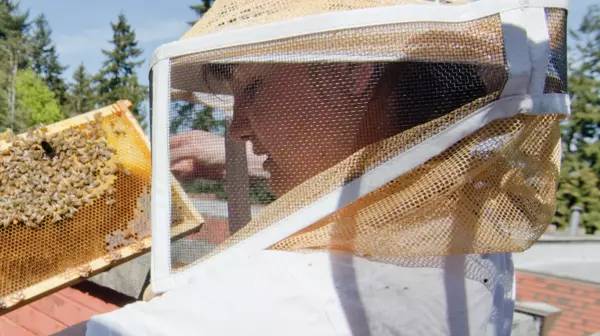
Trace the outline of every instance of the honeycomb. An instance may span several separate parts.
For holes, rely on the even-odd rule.
[[[150,220],[151,162],[150,145],[138,122],[129,110],[130,102],[122,101],[113,105],[47,126],[29,130],[24,134],[16,136],[9,131],[3,135],[0,144],[0,243],[4,247],[0,259],[0,307],[6,310],[80,278],[89,276],[99,269],[150,247],[151,224]],[[171,224],[174,228],[187,220],[200,224],[201,218],[194,211],[185,207],[185,195],[178,194],[177,185],[174,185],[174,212],[178,220]]]

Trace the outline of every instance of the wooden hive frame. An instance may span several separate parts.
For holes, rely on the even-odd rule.
[[[134,243],[119,248],[105,255],[82,264],[73,265],[62,273],[43,280],[0,298],[0,316],[13,310],[65,288],[73,285],[97,274],[101,273],[146,253],[151,249],[151,236],[138,240]],[[111,105],[100,108],[51,125],[47,126],[47,134],[57,133],[71,127],[85,124],[94,119],[95,116],[101,115],[102,117],[116,115],[126,120],[126,124],[132,129],[127,131],[135,132],[149,153],[150,149],[150,142],[131,110],[132,103],[124,99]],[[176,223],[171,225],[171,239],[175,240],[199,230],[204,220],[191,203],[183,189],[172,175],[172,203],[178,206],[180,220]],[[4,141],[0,140],[0,150],[8,148],[9,144]]]

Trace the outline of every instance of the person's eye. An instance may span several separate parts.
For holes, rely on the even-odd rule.
[[[262,79],[255,79],[243,89],[242,95],[241,99],[242,99],[243,104],[248,105],[252,103],[255,97],[262,85]]]

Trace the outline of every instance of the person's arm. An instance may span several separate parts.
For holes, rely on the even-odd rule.
[[[172,172],[179,181],[188,181],[196,179],[205,179],[219,181],[223,181],[225,174],[225,146],[223,137],[204,131],[193,131],[170,137],[170,152],[171,168]],[[268,173],[261,167],[266,158],[263,156],[256,156],[252,151],[251,143],[247,142],[246,145],[247,151],[249,176],[253,179],[268,178]]]

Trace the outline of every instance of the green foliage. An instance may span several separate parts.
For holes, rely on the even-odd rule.
[[[40,122],[48,123],[89,111],[97,107],[111,104],[122,99],[130,100],[133,104],[133,112],[142,120],[139,114],[139,103],[148,97],[146,86],[139,84],[136,69],[144,62],[138,59],[142,52],[138,47],[134,32],[123,14],[120,14],[116,23],[111,23],[113,33],[112,50],[102,50],[106,58],[100,71],[93,75],[86,72],[82,63],[75,72],[69,84],[63,78],[63,73],[67,68],[60,63],[56,47],[52,39],[52,30],[44,14],[39,15],[33,22],[29,22],[29,12],[20,10],[19,1],[7,0],[0,0],[0,77],[0,128],[12,127],[17,132]],[[19,98],[12,103],[13,92],[17,91]],[[40,106],[44,106],[48,111],[40,111]],[[23,71],[16,70],[31,69],[31,73]],[[56,109],[56,101],[58,105],[60,113]],[[14,117],[11,112],[14,104]],[[39,79],[43,81],[44,85],[40,85]],[[48,93],[53,93],[50,99]],[[33,78],[32,73],[38,75]]]
[[[29,25],[28,21],[29,15],[29,11],[21,12],[19,7],[19,3],[9,0],[0,0],[0,40],[8,40],[12,38],[24,35],[27,31]]]
[[[67,86],[62,76],[67,67],[60,64],[55,46],[51,38],[52,31],[43,13],[34,20],[34,28],[30,43],[30,52],[29,54],[30,64],[34,71],[43,78],[47,85],[56,95],[62,106],[67,102]]]
[[[259,182],[251,182],[250,187],[250,197],[251,203],[256,204],[268,204],[276,200],[276,198],[271,192],[266,181],[261,181]]]
[[[218,120],[213,116],[214,110],[212,107],[197,105],[185,102],[181,102],[175,106],[176,114],[170,124],[170,134],[176,134],[183,130],[187,131],[190,130],[201,130],[214,133],[219,133],[223,134],[225,124],[224,120]]]
[[[216,181],[208,180],[199,179],[183,184],[182,186],[187,193],[213,194],[216,196],[216,199],[225,200],[226,196],[224,188],[224,183]]]
[[[21,123],[28,125],[50,124],[64,119],[60,104],[54,94],[37,74],[30,70],[20,70],[17,76],[17,80],[16,91],[18,114],[22,120]],[[23,131],[22,129],[17,131]]]
[[[30,65],[33,71],[34,71],[41,76],[45,72],[47,54],[52,43],[50,36],[51,32],[44,14],[42,14],[36,18],[34,22],[34,30],[33,37],[31,41],[31,49],[30,56],[31,60]]]
[[[17,68],[23,65],[27,50],[26,37],[29,27],[28,19],[29,15],[27,11],[23,12],[20,10],[18,2],[6,0],[0,0],[0,57],[3,61],[0,64],[0,128],[6,128],[17,122],[18,116],[10,117],[13,104],[14,106],[12,97],[15,96],[16,76]]]
[[[92,80],[91,76],[87,72],[82,62],[73,74],[73,81],[69,86],[68,106],[66,107],[67,115],[72,116],[88,112],[94,109],[94,100],[95,98],[92,86]]]
[[[227,200],[224,184],[225,183],[216,181],[198,179],[184,184],[183,185],[184,190],[189,193],[214,194],[217,200]],[[266,181],[250,182],[250,200],[251,204],[268,204],[274,201],[277,198],[270,192]]]
[[[133,111],[141,122],[143,119],[139,112],[139,103],[148,96],[146,87],[139,84],[136,69],[144,62],[136,59],[143,53],[141,49],[137,47],[136,35],[134,31],[128,23],[124,14],[120,14],[117,23],[111,23],[113,34],[113,39],[109,41],[113,46],[113,50],[101,50],[106,58],[100,71],[94,78],[95,87],[97,95],[97,103],[101,105],[108,105],[122,99],[126,99],[131,101],[133,105]]]
[[[574,49],[569,51],[572,56],[569,79],[569,91],[572,101],[572,115],[569,121],[563,126],[563,158],[557,196],[558,207],[554,222],[562,228],[568,225],[571,209],[574,205],[583,206],[584,210],[582,217],[583,224],[590,233],[600,228],[600,181],[598,177],[600,173],[600,145],[598,141],[600,134],[600,6],[593,5],[588,8],[588,12],[577,31],[570,33],[576,43]]]

